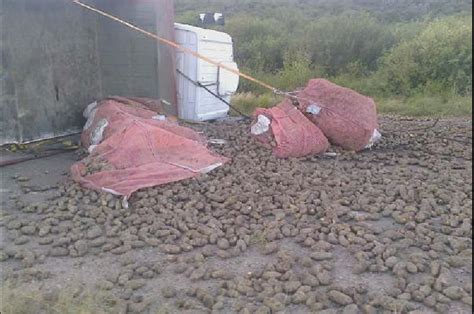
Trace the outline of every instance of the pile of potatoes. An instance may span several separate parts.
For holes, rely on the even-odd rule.
[[[71,182],[60,186],[47,204],[34,204],[20,207],[21,215],[10,215],[5,219],[6,243],[0,253],[0,261],[17,260],[27,270],[49,258],[72,258],[112,254],[120,257],[145,248],[155,248],[168,256],[167,263],[158,266],[126,263],[116,277],[101,280],[100,289],[113,291],[130,312],[142,312],[167,299],[175,311],[262,313],[292,312],[351,313],[384,313],[422,311],[448,313],[456,309],[469,311],[472,307],[472,146],[464,141],[470,141],[470,131],[462,121],[446,121],[429,130],[400,132],[428,124],[424,121],[384,118],[381,126],[393,131],[385,133],[383,141],[370,151],[354,154],[335,149],[337,157],[316,157],[284,160],[273,157],[271,151],[259,146],[248,133],[248,124],[225,123],[191,126],[209,137],[227,140],[226,144],[213,147],[216,152],[232,158],[232,162],[208,174],[189,180],[136,192],[129,201],[130,208],[123,208],[121,199],[109,194],[86,190]],[[353,259],[347,271],[358,279],[371,274],[390,277],[394,285],[384,290],[371,289],[359,282],[342,283],[336,279],[342,251]],[[166,286],[156,300],[142,297],[147,285],[167,273],[192,283],[185,291]],[[267,256],[265,265],[242,276],[232,267],[219,268],[210,262],[215,260],[230,266],[233,259]],[[458,274],[465,273],[464,283]],[[457,140],[446,140],[454,135]]]

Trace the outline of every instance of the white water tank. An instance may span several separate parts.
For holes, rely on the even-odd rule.
[[[232,96],[237,90],[239,82],[239,76],[233,73],[178,50],[177,55],[177,75],[178,109],[180,119],[191,121],[205,121],[217,119],[227,116],[230,108],[222,101],[197,84],[202,84],[215,94],[223,98],[225,101],[230,102]],[[175,24],[175,30],[176,42],[180,45],[194,51],[226,66],[238,70],[238,66],[234,61],[232,38],[226,33],[180,24]]]

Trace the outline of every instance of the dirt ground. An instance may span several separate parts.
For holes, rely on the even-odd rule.
[[[218,152],[233,159],[231,163],[207,175],[194,179],[138,192],[130,199],[130,209],[123,209],[120,199],[82,189],[68,179],[68,169],[78,158],[71,153],[2,168],[0,229],[2,238],[0,256],[3,287],[45,295],[49,301],[71,288],[77,300],[87,293],[110,295],[110,312],[155,313],[472,313],[472,122],[465,120],[442,120],[432,129],[433,121],[384,117],[380,120],[384,140],[372,150],[357,154],[338,152],[337,157],[316,157],[293,160],[277,160],[250,137],[246,123],[199,124],[192,127],[214,138],[227,140],[225,145],[212,147]]]

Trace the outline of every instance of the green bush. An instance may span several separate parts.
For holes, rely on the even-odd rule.
[[[421,33],[410,40],[403,42],[395,48],[381,60],[378,79],[385,84],[385,89],[389,94],[404,95],[412,95],[422,91],[438,93],[443,90],[452,92],[456,94],[471,94],[472,78],[472,17],[449,17],[432,22]]]
[[[355,75],[350,72],[346,72],[348,73],[343,73],[336,76],[331,77],[330,80],[339,85],[347,87],[352,89],[362,94],[367,95],[373,97],[380,98],[387,97],[383,90],[385,85],[374,75]]]
[[[262,17],[274,16],[278,11],[285,10],[297,10],[312,18],[317,18],[327,15],[337,15],[348,10],[362,12],[370,12],[381,21],[391,22],[403,22],[416,20],[428,14],[431,18],[455,14],[462,12],[472,13],[472,0],[426,0],[422,1],[406,0],[368,0],[364,1],[344,0],[175,0],[174,2],[178,18],[187,12],[191,11],[199,13],[208,12],[223,12],[230,16],[241,13]]]
[[[254,17],[244,16],[232,18],[226,26],[226,31],[233,37],[235,50],[235,55],[236,59],[241,66],[250,68],[256,71],[272,71],[283,66],[283,57],[286,45],[284,36],[281,35],[283,31],[278,25],[278,21],[271,19],[262,20]]]
[[[286,91],[292,91],[297,88],[306,86],[307,82],[311,79],[321,74],[311,67],[310,61],[308,57],[303,54],[290,54],[290,53],[285,56],[284,67],[274,75],[269,80],[274,86],[281,90]]]
[[[227,24],[223,27],[215,26],[211,27],[229,33],[234,39],[235,58],[242,71],[285,91],[289,91],[305,86],[310,78],[323,77],[377,99],[384,111],[389,112],[393,110],[418,115],[425,113],[438,113],[442,115],[449,113],[456,115],[472,112],[468,103],[472,93],[472,8],[466,5],[470,0],[448,0],[443,2],[429,3],[420,6],[408,0],[402,0],[388,6],[385,0],[364,2],[321,0],[177,0],[178,20],[193,23],[199,12],[224,11],[227,15]],[[236,101],[246,109],[278,103],[270,100],[267,90],[251,82],[241,79],[240,92],[264,95],[255,97],[249,94],[237,97]]]
[[[394,45],[395,38],[388,28],[366,13],[345,13],[341,15],[325,17],[318,20],[310,24],[306,31],[307,34],[304,40],[309,47],[313,64],[326,68],[327,73],[332,75],[345,71],[348,65],[357,63],[367,70],[375,70],[377,65],[377,61],[380,56]]]
[[[248,69],[246,73],[250,73],[259,79],[282,91],[293,91],[298,88],[306,86],[308,81],[313,78],[322,76],[322,71],[319,71],[313,68],[310,64],[309,58],[303,54],[295,54],[287,53],[285,57],[284,56],[283,68],[273,73],[258,71],[252,71]],[[242,80],[240,86],[240,90],[243,92],[253,92],[259,94],[268,93],[268,90],[250,81]],[[244,73],[247,69],[243,69]]]
[[[324,69],[326,73],[333,74],[344,71],[348,65],[358,62],[366,72],[376,68],[378,58],[396,42],[395,38],[388,28],[366,13],[346,13],[341,15],[325,17],[313,20],[294,11],[279,11],[277,16],[270,18],[261,18],[243,15],[235,16],[230,19],[225,29],[234,39],[236,60],[244,67],[250,68],[257,72],[275,73],[283,69],[288,61],[287,55],[308,55],[310,62],[308,66]]]

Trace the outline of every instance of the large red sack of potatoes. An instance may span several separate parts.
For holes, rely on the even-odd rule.
[[[151,109],[157,109],[153,101],[144,99],[127,99],[115,97],[90,106],[85,114],[88,120],[82,135],[82,144],[91,153],[85,159],[73,165],[71,171],[73,179],[85,187],[128,197],[137,190],[186,179],[211,171],[229,160],[210,151],[206,146],[206,139],[191,129],[179,126],[175,118],[162,115]]]
[[[310,81],[306,88],[298,93],[299,108],[314,124],[320,128],[332,144],[339,146],[347,150],[356,151],[360,151],[370,146],[375,136],[379,135],[377,129],[378,126],[377,117],[376,105],[373,99],[362,95],[350,89],[342,87],[323,79],[315,79]]]
[[[254,116],[255,119],[252,125],[251,134],[259,141],[267,147],[272,147],[274,155],[279,158],[294,158],[320,154],[326,152],[329,147],[328,139],[324,135],[319,128],[310,121],[294,106],[290,100],[286,100],[277,106],[270,109],[266,109],[260,108],[255,111]]]

